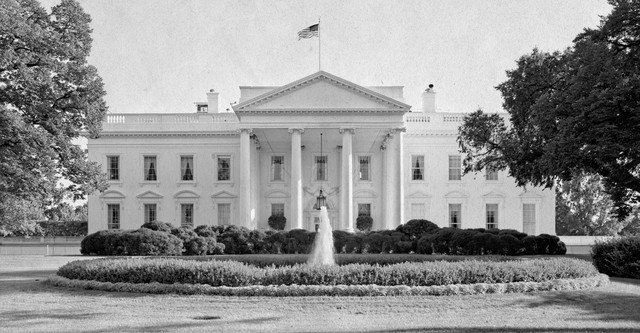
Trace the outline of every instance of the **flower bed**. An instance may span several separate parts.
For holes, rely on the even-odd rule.
[[[185,284],[233,287],[256,286],[305,285],[333,286],[344,285],[350,286],[363,285],[392,286],[436,286],[490,283],[543,282],[552,280],[584,278],[597,276],[598,272],[591,263],[581,260],[566,258],[525,260],[498,262],[472,260],[456,262],[420,262],[385,265],[352,264],[340,266],[319,266],[299,265],[262,268],[232,261],[199,261],[168,258],[153,259],[135,258],[118,258],[77,261],[66,264],[59,269],[58,275],[69,279],[97,281],[101,282],[145,284],[151,283],[172,284],[178,283]]]
[[[340,285],[334,286],[312,285],[228,287],[224,286],[216,287],[200,284],[164,284],[155,282],[146,284],[101,282],[90,280],[73,280],[58,276],[50,276],[45,283],[60,287],[117,292],[130,292],[156,294],[206,295],[223,296],[263,296],[274,297],[327,296],[433,296],[466,295],[496,293],[516,293],[542,291],[578,290],[602,286],[609,283],[608,275],[601,274],[589,277],[572,279],[559,279],[540,282],[527,282],[495,283],[491,284],[483,283],[463,285],[428,286],[419,287],[363,285],[353,286]]]

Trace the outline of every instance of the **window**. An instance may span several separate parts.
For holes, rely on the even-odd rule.
[[[369,181],[371,180],[370,175],[370,156],[360,156],[359,159],[359,180],[364,181]]]
[[[144,156],[144,180],[147,181],[157,181],[157,160],[156,156]]]
[[[486,229],[493,229],[498,228],[498,204],[487,204],[486,207]]]
[[[275,203],[271,204],[271,215],[273,216],[282,215],[283,217],[284,213],[284,203]]]
[[[284,156],[272,156],[271,159],[271,181],[283,181],[284,179]]]
[[[193,164],[194,159],[193,156],[182,156],[180,157],[181,169],[181,180],[184,181],[193,181],[194,179],[194,174],[193,176],[194,168],[194,162]]]
[[[157,205],[155,204],[144,204],[144,223],[147,223],[152,222],[157,220]]]
[[[365,204],[358,204],[358,216],[371,216],[371,204],[367,203],[363,203]]]
[[[461,226],[461,204],[449,204],[449,226],[452,228],[460,228]]]
[[[488,181],[497,181],[498,179],[498,174],[497,170],[491,169],[492,168],[487,168],[486,171],[485,179]]]
[[[414,219],[424,219],[425,217],[425,205],[422,203],[412,203],[411,206],[411,218]]]
[[[220,156],[217,158],[218,176],[218,180],[221,181],[228,181],[232,178],[230,177],[231,169],[230,165],[231,157],[229,156]]]
[[[423,180],[424,178],[424,156],[413,156],[411,157],[412,175],[412,180]]]
[[[523,204],[523,232],[529,235],[536,235],[536,223],[535,208],[535,204]]]
[[[119,156],[107,156],[107,173],[109,178],[107,179],[112,180],[119,180]]]
[[[109,204],[107,205],[107,209],[108,217],[107,215],[108,228],[109,230],[114,229],[119,229],[120,227],[120,205],[118,204]]]
[[[457,155],[450,155],[449,158],[449,179],[450,181],[461,180],[461,157]]]
[[[186,227],[193,227],[193,219],[194,205],[192,204],[181,204],[181,226]]]
[[[218,225],[228,225],[230,224],[231,212],[231,204],[229,203],[222,203],[218,204]]]
[[[316,175],[315,180],[318,181],[327,181],[327,156],[315,156],[315,161]]]

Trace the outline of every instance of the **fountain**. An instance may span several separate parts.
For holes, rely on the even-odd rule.
[[[322,206],[320,210],[320,222],[319,229],[316,235],[311,255],[308,261],[308,264],[313,265],[335,265],[333,237],[332,229],[326,207]]]

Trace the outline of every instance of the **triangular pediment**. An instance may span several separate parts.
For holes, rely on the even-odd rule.
[[[215,199],[228,198],[234,198],[237,196],[227,191],[220,191],[216,193],[215,192],[212,196],[211,194],[211,198]]]
[[[294,112],[317,111],[367,111],[396,112],[403,113],[409,111],[410,106],[392,98],[325,72],[321,71],[316,73],[243,102],[233,107],[235,113],[266,111],[290,111]]]
[[[155,192],[151,191],[146,191],[138,195],[137,196],[138,199],[159,199],[163,197],[163,196]]]

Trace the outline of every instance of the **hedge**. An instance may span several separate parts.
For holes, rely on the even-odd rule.
[[[81,253],[87,255],[147,255],[156,256],[179,255],[182,253],[183,244],[182,240],[177,237],[167,233],[142,228],[137,230],[106,230],[97,232],[86,237],[81,241]]]
[[[183,283],[234,287],[256,285],[373,285],[392,286],[396,285],[423,286],[458,284],[527,282],[539,282],[557,279],[566,279],[594,276],[599,273],[592,264],[587,261],[569,258],[542,259],[495,262],[470,260],[455,262],[441,262],[401,263],[384,266],[363,264],[352,264],[341,266],[311,265],[301,265],[261,268],[231,261],[200,261],[165,258],[152,259],[146,258],[119,258],[76,261],[66,264],[59,269],[57,274],[70,279],[93,280],[104,282],[148,283],[157,282],[166,284]]]
[[[631,236],[615,238],[602,241],[596,241],[596,243],[592,248],[592,257],[594,264],[600,272],[612,276],[628,278],[640,279],[640,235],[636,236]]]
[[[529,236],[524,233],[513,230],[486,229],[463,229],[441,228],[428,220],[411,220],[393,230],[373,231],[365,233],[351,233],[337,230],[333,232],[335,253],[404,253],[466,255],[505,255],[566,254],[566,246],[555,236],[547,235]],[[301,229],[282,231],[271,230],[267,231],[253,230],[237,226],[199,226],[193,229],[179,231],[168,223],[158,222],[145,223],[141,228],[173,234],[181,239],[184,247],[183,254],[188,255],[217,254],[307,254],[311,251],[316,233]],[[102,255],[119,255],[120,252],[101,250]],[[92,249],[81,253],[98,253]]]
[[[179,283],[168,285],[155,282],[146,284],[99,282],[97,281],[73,280],[53,275],[48,277],[45,282],[53,286],[117,292],[130,292],[158,294],[205,295],[226,296],[256,296],[279,297],[312,296],[433,296],[466,295],[497,293],[515,293],[545,291],[554,291],[577,290],[603,286],[609,283],[608,275],[600,274],[595,276],[572,279],[559,279],[540,282],[525,282],[495,283],[491,284],[483,283],[463,285],[425,286],[420,287],[396,286],[359,285],[355,286],[339,285],[334,286],[314,285],[266,286],[231,287],[222,286],[216,287],[200,284],[183,284]]]

